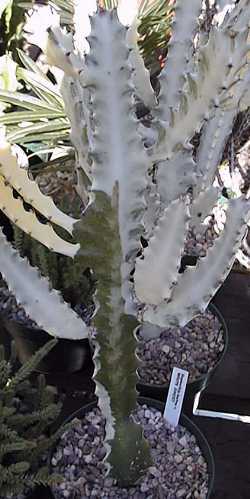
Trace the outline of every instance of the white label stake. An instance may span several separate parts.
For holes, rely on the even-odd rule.
[[[182,407],[184,397],[189,373],[185,370],[174,367],[172,373],[170,385],[164,412],[164,417],[171,425],[175,427],[178,425]]]

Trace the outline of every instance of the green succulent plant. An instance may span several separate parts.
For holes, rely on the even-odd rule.
[[[1,438],[0,451],[0,497],[4,499],[27,491],[38,485],[48,485],[58,483],[61,478],[55,474],[51,474],[47,462],[42,459],[65,429],[62,427],[50,437],[48,430],[56,420],[61,410],[61,404],[56,401],[55,390],[46,385],[44,376],[39,376],[36,386],[30,382],[30,376],[39,363],[51,350],[58,341],[54,338],[36,352],[19,370],[15,366],[15,354],[14,341],[12,345],[10,359],[6,359],[3,345],[0,346],[0,434]]]
[[[0,28],[0,56],[5,55],[10,50],[15,61],[17,53],[17,47],[21,48],[23,44],[23,28],[25,21],[25,15],[24,11],[18,4],[18,2],[11,0],[2,0],[0,4],[0,17],[1,21]]]
[[[136,377],[137,367],[135,330],[142,322],[166,328],[170,325],[185,325],[198,313],[203,312],[231,269],[237,251],[244,236],[250,213],[249,201],[242,197],[228,201],[227,219],[223,232],[196,266],[178,273],[189,227],[195,227],[201,232],[204,228],[204,221],[221,194],[213,184],[225,142],[246,91],[249,77],[248,50],[250,0],[241,0],[219,26],[212,26],[207,41],[194,44],[198,19],[202,6],[202,0],[180,0],[175,7],[175,20],[166,63],[159,76],[160,90],[158,97],[151,86],[149,72],[145,69],[138,45],[138,19],[122,10],[122,0],[117,9],[98,8],[91,18],[91,34],[85,24],[76,23],[74,37],[82,43],[85,36],[90,47],[87,54],[75,51],[73,37],[56,27],[50,29],[47,51],[48,62],[64,70],[61,90],[66,112],[71,126],[70,139],[76,151],[77,191],[87,205],[77,220],[59,210],[48,196],[42,195],[35,182],[30,180],[26,169],[20,167],[19,151],[3,138],[0,150],[0,172],[2,179],[0,186],[0,207],[13,222],[52,251],[77,260],[83,269],[93,269],[97,280],[96,307],[90,328],[70,309],[46,279],[42,279],[37,269],[29,266],[7,242],[4,237],[0,235],[0,270],[18,301],[41,328],[55,336],[75,339],[90,338],[94,345],[95,379],[98,402],[106,421],[107,470],[123,485],[133,484],[145,472],[151,461],[149,449],[141,430],[129,417],[136,404]],[[150,110],[152,121],[145,126],[135,118],[135,105],[139,97]],[[191,141],[196,132],[201,132],[201,139],[195,160]],[[55,230],[56,225],[68,233],[67,237]],[[148,339],[157,332],[146,327]],[[36,213],[42,214],[48,222],[42,224]],[[142,249],[141,237],[147,240],[147,247]],[[18,192],[19,198],[13,198],[13,189]],[[28,203],[30,210],[26,212],[23,203]]]

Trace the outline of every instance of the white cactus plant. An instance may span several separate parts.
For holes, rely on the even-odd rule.
[[[143,69],[136,43],[136,19],[127,28],[118,20],[117,11],[98,8],[90,20],[91,32],[87,39],[89,46],[88,54],[77,52],[72,39],[57,28],[49,30],[48,58],[65,72],[62,85],[62,94],[72,127],[71,136],[77,155],[78,191],[89,203],[79,222],[59,213],[48,198],[44,198],[19,165],[16,153],[8,144],[2,146],[0,172],[3,180],[0,185],[1,207],[24,230],[38,238],[38,223],[33,212],[27,219],[22,206],[23,199],[47,218],[48,223],[38,239],[53,250],[80,259],[83,266],[93,268],[97,278],[97,307],[92,322],[97,334],[94,358],[96,389],[100,406],[106,419],[107,466],[122,485],[134,483],[144,472],[150,462],[149,452],[140,428],[128,419],[136,403],[136,340],[133,333],[140,321],[162,326],[173,324],[185,325],[195,314],[205,310],[212,297],[229,272],[244,234],[250,211],[249,202],[243,198],[229,201],[225,228],[205,257],[193,268],[189,268],[182,274],[178,273],[188,227],[202,222],[216,200],[218,192],[212,185],[224,141],[245,90],[248,71],[248,39],[250,15],[250,0],[241,0],[219,27],[213,27],[206,45],[198,47],[194,54],[193,42],[202,0],[180,0],[177,5],[168,61],[160,76],[160,93],[158,99],[150,86],[148,73]],[[37,323],[51,334],[61,337],[80,338],[88,335],[88,329],[60,300],[57,293],[49,290],[49,284],[16,253],[1,236],[0,253],[0,270],[19,301]],[[135,100],[139,95],[151,107],[152,131],[146,128],[135,118]],[[72,233],[77,243],[69,243],[53,233],[50,223],[57,224]],[[203,129],[198,155],[195,161],[190,141],[194,133]],[[138,258],[141,236],[147,237],[148,246]],[[14,202],[10,195],[12,187],[19,192],[20,198]],[[76,39],[80,41],[81,24],[76,24]],[[154,168],[154,183],[149,180]],[[130,277],[134,270],[134,283]]]

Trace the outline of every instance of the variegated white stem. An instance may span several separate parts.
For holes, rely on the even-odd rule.
[[[46,224],[39,222],[34,212],[25,210],[23,205],[23,201],[19,198],[15,199],[13,196],[13,189],[7,184],[6,186],[4,179],[0,175],[0,208],[8,217],[14,223],[25,232],[38,241],[39,241],[51,250],[56,252],[73,258],[79,249],[79,244],[72,244],[64,240],[60,236],[59,237],[48,222]]]
[[[75,148],[79,165],[83,170],[85,174],[89,179],[89,184],[91,181],[91,169],[88,160],[89,149],[91,145],[91,140],[90,114],[86,102],[88,90],[82,88],[79,81],[75,78],[64,76],[60,87],[64,102],[66,112],[70,120],[71,126],[71,141]],[[85,198],[87,197],[87,193],[85,193]]]
[[[162,133],[162,137],[157,146],[153,147],[150,152],[153,156],[155,160],[171,159],[176,149],[180,147],[180,143],[184,148],[190,146],[189,142],[193,135],[200,130],[204,118],[209,118],[209,112],[213,106],[224,106],[223,102],[228,105],[228,101],[225,101],[227,89],[238,81],[239,73],[246,60],[242,60],[242,54],[247,52],[248,48],[246,42],[248,27],[239,33],[235,32],[232,35],[230,31],[225,29],[224,31],[214,28],[210,31],[210,36],[207,44],[199,49],[199,59],[196,75],[187,75],[187,86],[182,94],[179,111],[171,113],[171,117],[170,126]]]
[[[134,84],[137,96],[141,99],[145,106],[150,109],[154,108],[156,104],[156,97],[153,89],[151,85],[150,76],[150,72],[145,66],[143,58],[140,53],[138,45],[138,36],[137,29],[139,25],[139,22],[136,18],[133,23],[130,27],[127,33],[127,42],[128,46],[131,50],[129,58],[129,61],[134,71],[133,74],[133,84]]]
[[[247,42],[248,30],[243,30],[232,43],[235,44],[235,48],[231,63],[234,69],[229,72],[224,83],[228,98],[230,98],[229,108],[218,107],[214,110],[214,114],[204,126],[196,158],[198,171],[201,175],[198,184],[202,189],[202,182],[204,186],[212,183],[215,177],[217,168],[222,156],[228,136],[231,132],[234,120],[239,110],[240,99],[249,85],[250,75],[249,65],[247,63],[247,50],[246,52]],[[237,83],[233,84],[235,80],[235,75],[239,70],[242,65],[242,69],[239,74],[240,79]]]
[[[21,258],[16,250],[15,251],[6,240],[4,235],[0,231],[0,271],[7,283],[10,290],[15,296],[17,301],[24,309],[30,318],[36,322],[39,327],[52,335],[60,338],[79,339],[83,339],[88,337],[88,329],[84,322],[75,314],[68,304],[65,303],[59,292],[50,289],[50,283],[46,278],[42,277],[36,268],[30,266],[26,259]]]
[[[247,84],[245,88],[245,90],[241,99],[240,98],[239,106],[239,110],[242,111],[246,111],[250,106],[250,70],[249,72],[246,79]]]
[[[76,221],[77,220],[67,215],[58,209],[51,198],[42,194],[36,182],[31,180],[28,175],[27,170],[19,166],[18,157],[14,148],[7,142],[3,141],[0,145],[0,174],[3,175],[7,182],[18,192],[19,192],[23,199],[38,211],[50,221],[63,228],[71,234],[72,234],[73,226]]]
[[[248,0],[239,0],[239,1],[235,7],[225,16],[222,26],[223,29],[227,29],[232,30],[235,32],[239,32],[243,29],[245,29],[248,24],[248,22],[250,15],[250,1]]]
[[[190,226],[195,229],[198,229],[200,225],[211,212],[218,200],[219,194],[219,189],[213,186],[209,186],[205,189],[200,191],[197,196],[193,201],[190,207],[191,220],[190,221]]]
[[[197,314],[204,311],[212,298],[227,276],[230,271],[246,230],[246,223],[249,218],[250,210],[250,204],[244,198],[239,198],[230,200],[226,224],[223,233],[216,240],[211,248],[209,248],[206,257],[200,259],[195,268],[190,267],[185,270],[184,274],[180,275],[177,284],[174,288],[171,298],[168,302],[163,302],[155,308],[151,305],[146,306],[143,315],[143,320],[164,327],[171,325],[178,325],[183,326],[193,318]]]
[[[149,175],[148,184],[147,188],[145,192],[145,199],[147,208],[143,218],[143,222],[145,229],[146,235],[145,233],[146,238],[150,238],[153,234],[154,231],[161,212],[161,206],[160,197],[158,193],[156,184],[152,182],[152,181]]]
[[[73,38],[72,34],[65,34],[58,25],[54,27],[48,29],[48,34],[47,43],[45,51],[47,63],[60,69],[69,77],[78,77],[79,71],[83,71],[83,60],[81,56],[75,52],[73,42]]]
[[[238,109],[223,110],[225,109],[218,108],[213,116],[204,126],[201,136],[196,158],[199,175],[197,182],[196,191],[203,188],[207,185],[212,183],[215,177],[218,166],[223,154],[227,140],[232,130],[232,126],[237,110]]]
[[[156,110],[157,116],[163,121],[169,122],[170,118],[170,109],[176,110],[180,103],[180,98],[183,88],[185,80],[185,75],[189,62],[190,57],[192,57],[192,52],[194,35],[197,28],[197,20],[201,11],[202,4],[202,0],[178,0],[175,6],[175,15],[173,23],[173,31],[171,39],[168,45],[168,56],[164,67],[159,77],[160,85],[159,104]]]
[[[172,158],[164,161],[160,161],[157,166],[156,179],[158,190],[162,205],[166,207],[172,201],[187,193],[188,189],[195,185],[197,181],[197,177],[196,173],[197,167],[192,155],[192,150],[181,148],[174,154]]]
[[[143,195],[146,187],[146,174],[149,164],[138,129],[138,124],[134,114],[134,104],[131,96],[134,92],[131,77],[131,69],[128,61],[129,53],[126,44],[126,29],[118,21],[116,11],[103,11],[102,14],[91,17],[92,31],[89,40],[91,49],[86,61],[85,83],[90,87],[92,96],[93,126],[93,144],[91,154],[93,159],[92,172],[93,178],[92,191],[103,191],[110,196],[116,184],[118,185],[119,195],[119,222],[122,250],[124,263],[132,262],[138,250],[140,236],[142,232],[141,218],[145,209],[145,203]]]
[[[187,228],[187,224],[189,217],[187,203],[186,199],[180,199],[172,202],[161,217],[153,235],[149,241],[148,247],[144,249],[143,259],[137,259],[134,278],[136,295],[141,302],[156,305],[170,298],[173,286],[176,285],[181,255],[183,251]]]

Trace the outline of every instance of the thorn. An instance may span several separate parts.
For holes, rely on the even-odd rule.
[[[85,57],[85,62],[87,66],[98,66],[98,62],[97,61],[92,55],[86,54]]]

